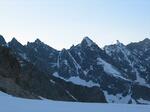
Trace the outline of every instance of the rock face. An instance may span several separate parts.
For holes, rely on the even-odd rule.
[[[145,39],[144,40],[137,43],[132,43],[128,45],[127,46],[127,47],[135,56],[139,62],[139,65],[136,66],[139,66],[139,70],[141,77],[143,77],[148,84],[150,84],[150,39],[147,38]]]
[[[50,75],[46,74],[38,69],[35,65],[29,62],[30,61],[25,59],[27,59],[24,54],[23,56],[21,53],[25,53],[26,50],[24,48],[16,39],[13,39],[9,45],[12,46],[12,49],[16,49],[16,51],[11,50],[11,49],[6,47],[0,46],[0,90],[9,94],[20,97],[27,98],[36,98],[41,99],[41,97],[55,100],[70,101],[91,102],[106,102],[106,100],[103,93],[100,88],[96,87],[88,87],[77,85],[74,84],[70,82],[66,82],[63,80]]]
[[[20,68],[19,64],[15,58],[15,57],[12,56],[9,49],[4,47],[0,46],[0,90],[9,94],[11,94],[15,96],[21,97],[32,98],[37,98],[36,96],[32,94],[25,90],[16,83],[18,82],[20,75],[19,77],[20,73],[19,75]]]
[[[5,40],[1,34],[0,36],[0,45],[5,45],[6,44]]]
[[[11,55],[15,58],[18,63],[18,70],[19,74],[18,76],[17,83],[23,90],[27,91],[37,97],[42,97],[50,99],[59,100],[75,101],[90,102],[99,102],[120,103],[129,103],[150,104],[150,96],[148,95],[150,92],[150,44],[150,40],[146,39],[140,42],[136,43],[132,43],[126,46],[118,41],[113,45],[105,46],[104,49],[99,48],[99,46],[88,37],[85,37],[79,45],[73,46],[69,49],[63,49],[59,51],[45,44],[38,39],[31,43],[29,42],[25,45],[20,44],[14,37],[7,45],[11,52]]]

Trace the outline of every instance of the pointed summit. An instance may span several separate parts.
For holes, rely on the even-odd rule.
[[[90,47],[91,45],[95,44],[90,38],[86,36],[87,37],[84,37],[81,43],[82,44],[84,44]]]
[[[66,57],[68,54],[69,56],[69,51],[67,49],[63,48],[60,53],[62,53],[60,54]]]
[[[13,45],[17,44],[21,44],[22,43],[18,42],[16,38],[14,36],[11,41],[10,40],[9,44],[15,44]]]
[[[0,37],[0,45],[5,45],[6,43],[6,42],[3,36],[1,34]]]
[[[120,41],[118,40],[116,40],[117,44],[120,44]]]
[[[24,46],[19,42],[17,40],[14,36],[10,42],[8,42],[8,46],[11,47],[15,47],[13,48],[17,47],[20,48]]]
[[[10,40],[9,44],[17,45],[21,45],[22,47],[22,45],[14,36],[11,41]]]
[[[18,41],[14,36],[11,41],[8,43],[18,44],[18,42],[20,45],[20,42],[19,42]]]
[[[146,38],[142,41],[140,41],[146,44],[149,44],[150,43],[150,39],[148,38]]]
[[[150,39],[148,38],[146,38],[142,41],[150,41]]]
[[[16,38],[14,36],[11,41],[12,42],[18,42]]]
[[[120,47],[125,47],[125,45],[118,40],[116,40],[116,45]]]
[[[35,41],[35,43],[39,44],[40,43],[44,43],[39,39],[37,38]]]
[[[38,38],[33,42],[27,42],[27,45],[26,46],[33,49],[40,49],[43,53],[44,51],[47,52],[53,52],[51,51],[55,52],[58,50],[56,50],[43,42],[39,39]]]

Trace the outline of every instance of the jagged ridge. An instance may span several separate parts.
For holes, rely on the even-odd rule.
[[[79,45],[73,46],[69,49],[63,49],[61,52],[45,44],[38,39],[34,42],[23,46],[16,42],[16,44],[13,44],[13,41],[9,42],[8,45],[12,50],[12,51],[21,64],[22,71],[24,71],[26,66],[26,62],[33,64],[39,71],[50,76],[53,76],[64,80],[67,82],[69,81],[77,85],[86,86],[91,87],[96,86],[101,89],[102,89],[108,102],[123,103],[142,103],[145,101],[150,101],[150,96],[147,96],[150,86],[150,75],[149,77],[150,71],[149,61],[150,54],[149,39],[146,39],[141,42],[137,43],[132,43],[126,46],[118,41],[117,44],[106,46],[102,49],[94,42],[88,37],[85,37]],[[142,91],[143,89],[147,91],[146,93],[139,93],[136,91]],[[139,49],[142,45],[145,49]],[[137,51],[141,51],[139,55]],[[140,55],[140,57],[136,56]]]

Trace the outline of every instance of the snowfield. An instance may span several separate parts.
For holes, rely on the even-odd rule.
[[[37,100],[25,99],[13,97],[4,93],[0,92],[0,112],[150,112],[150,105],[141,105],[123,104],[110,104],[92,103],[79,103],[67,102],[55,101],[43,99],[44,100]]]

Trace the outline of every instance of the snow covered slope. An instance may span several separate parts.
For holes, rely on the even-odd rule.
[[[150,105],[137,105],[119,104],[109,104],[91,103],[81,103],[65,102],[61,102],[49,100],[43,99],[45,100],[36,100],[24,99],[13,97],[4,93],[0,92],[0,112],[149,112],[150,108]]]

